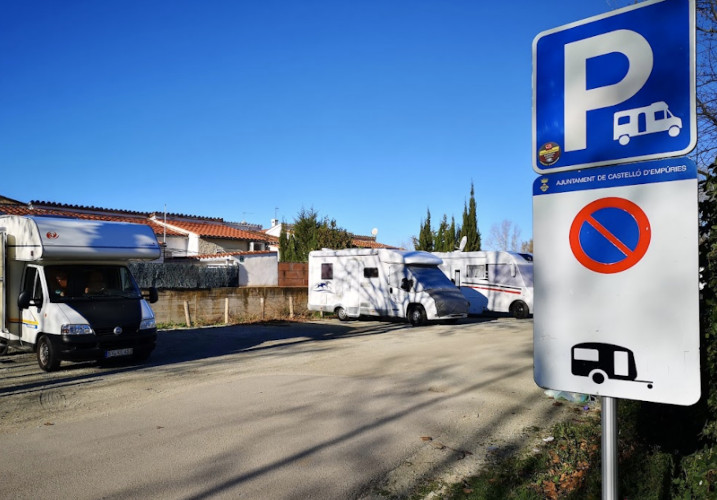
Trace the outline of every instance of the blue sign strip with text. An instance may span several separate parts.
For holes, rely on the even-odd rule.
[[[697,166],[690,158],[682,157],[654,161],[626,164],[618,166],[602,167],[543,175],[536,179],[533,185],[533,196],[615,187],[693,179],[697,178]]]

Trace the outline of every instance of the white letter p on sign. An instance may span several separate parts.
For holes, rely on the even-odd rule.
[[[564,48],[565,61],[564,66],[565,89],[564,94],[564,115],[565,151],[583,150],[587,148],[587,112],[615,105],[625,101],[634,95],[643,87],[653,69],[653,52],[647,40],[635,31],[621,29],[566,44]],[[627,73],[619,82],[605,86],[587,89],[587,63],[589,59],[616,52],[627,57],[629,65]]]

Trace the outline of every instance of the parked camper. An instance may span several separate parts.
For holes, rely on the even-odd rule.
[[[0,319],[0,353],[5,354],[9,345],[30,348],[36,351],[39,367],[46,371],[56,370],[62,361],[84,361],[129,356],[141,361],[148,358],[156,344],[156,326],[153,311],[141,294],[126,264],[129,259],[153,260],[160,256],[160,248],[153,231],[147,225],[46,217],[0,216]],[[153,288],[149,295],[149,302],[157,301],[157,292]]]
[[[531,254],[500,251],[479,251],[467,252],[458,251],[445,253],[433,253],[443,261],[439,267],[460,289],[463,294],[470,302],[470,314],[481,314],[485,311],[494,312],[509,313],[517,318],[527,318],[533,309],[533,263]]]
[[[466,318],[468,310],[468,303],[458,290],[437,267],[442,260],[427,252],[380,249],[364,249],[324,250],[309,253],[309,279],[308,310],[334,312],[342,321],[362,315],[384,317],[407,318],[413,326],[433,320],[445,320]]]

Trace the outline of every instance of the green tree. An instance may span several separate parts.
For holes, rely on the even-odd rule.
[[[463,251],[477,251],[481,250],[481,237],[477,222],[477,212],[475,199],[473,182],[471,182],[470,199],[467,207],[464,202],[463,222],[460,234],[461,239],[464,235],[467,239],[467,243]]]
[[[434,240],[433,233],[431,227],[431,221],[430,208],[427,211],[427,216],[424,222],[422,223],[418,239],[417,241],[414,241],[414,246],[416,250],[421,250],[425,251],[432,252],[434,248]]]
[[[352,241],[353,241],[352,235],[344,229],[339,227],[334,219],[329,220],[326,216],[317,228],[317,248],[343,249],[353,247]]]
[[[435,251],[440,252],[448,252],[452,250],[454,235],[449,233],[449,227],[446,213],[444,214],[438,229],[436,235],[434,242],[434,247]]]
[[[460,228],[456,228],[455,219],[452,215],[451,220],[451,224],[449,227],[448,231],[450,238],[452,246],[450,250],[451,251],[455,250],[459,246],[460,238],[459,234],[460,232]]]
[[[320,220],[317,212],[313,209],[304,209],[303,207],[294,221],[292,234],[286,233],[283,226],[279,239],[281,260],[285,262],[307,262],[309,252],[323,248],[339,249],[351,248],[353,239],[350,233],[337,225],[336,221],[327,217]]]
[[[318,220],[318,213],[313,209],[306,209],[302,208],[294,222],[293,239],[295,249],[294,262],[304,262],[308,261],[308,252],[319,248],[317,231],[319,223]]]
[[[293,237],[287,233],[286,228],[286,223],[282,223],[282,226],[279,238],[279,254],[281,262],[296,262],[296,251]]]
[[[717,175],[717,161],[704,170],[705,176],[701,183],[702,198],[699,205],[700,209],[700,266],[702,270],[701,279],[704,285],[701,295],[702,303],[700,308],[701,314],[700,321],[704,344],[703,378],[708,383],[703,383],[709,415],[708,421],[703,434],[713,443],[717,444],[717,393],[715,386],[717,379]]]

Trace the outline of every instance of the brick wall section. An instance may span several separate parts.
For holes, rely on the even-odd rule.
[[[245,321],[280,319],[288,319],[292,307],[295,316],[308,314],[307,306],[308,292],[306,287],[257,287],[220,288],[205,290],[169,290],[159,291],[159,301],[151,305],[158,324],[185,324],[185,303],[190,316],[190,322],[193,326],[225,323],[225,314],[228,306],[228,323],[239,323]]]
[[[278,262],[278,287],[308,287],[308,263]]]

